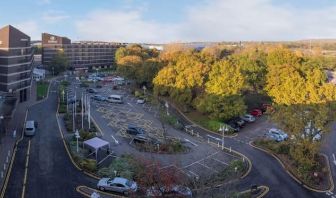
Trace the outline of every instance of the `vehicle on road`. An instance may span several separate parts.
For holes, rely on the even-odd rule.
[[[92,88],[89,88],[85,90],[89,93],[97,93],[97,91],[96,90]]]
[[[25,135],[28,136],[34,136],[35,134],[36,129],[36,125],[35,121],[31,120],[27,121],[26,120],[25,127]]]
[[[131,135],[136,135],[134,136],[141,134],[145,134],[145,133],[144,129],[141,128],[133,125],[129,125],[127,129],[126,130],[127,133]]]
[[[255,122],[255,117],[253,115],[249,114],[246,114],[240,117],[240,118],[245,121],[251,123],[251,122]]]
[[[287,134],[283,131],[279,129],[273,128],[272,128],[266,133],[266,137],[267,137],[278,142],[284,141],[288,139],[288,134]]]
[[[138,104],[144,104],[145,103],[145,99],[139,99],[135,102]]]
[[[107,98],[101,95],[94,95],[92,98],[97,101],[106,101],[107,99]]]
[[[147,189],[146,194],[147,197],[159,197],[163,196],[174,197],[192,197],[192,191],[188,187],[180,185],[176,185],[169,189],[164,187],[159,188],[154,186]]]
[[[254,109],[249,113],[252,115],[256,117],[258,117],[262,116],[262,111],[259,109]]]
[[[133,181],[131,181],[125,178],[120,177],[119,177],[112,178],[103,178],[98,181],[97,188],[100,190],[104,191],[106,190],[115,192],[122,193],[126,195],[132,192],[136,192],[137,190],[137,183]]]
[[[245,126],[245,121],[239,117],[234,117],[236,118],[232,118],[232,121],[238,124],[239,127],[242,128]]]
[[[108,95],[107,101],[113,103],[117,103],[122,104],[123,102],[123,97],[119,95],[110,95],[109,97]]]

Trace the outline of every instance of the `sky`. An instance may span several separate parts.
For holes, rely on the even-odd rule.
[[[1,2],[0,21],[0,27],[11,24],[27,34],[34,40],[40,40],[42,31],[67,37],[73,40],[94,40],[120,42],[136,42],[157,43],[210,41],[214,42],[227,41],[282,41],[308,39],[327,39],[336,38],[336,0],[331,0],[5,0]]]

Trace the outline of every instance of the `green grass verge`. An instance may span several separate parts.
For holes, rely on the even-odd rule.
[[[36,93],[37,95],[37,99],[40,100],[46,97],[47,95],[48,90],[49,82],[48,82],[40,81],[42,82],[37,82],[37,89]]]

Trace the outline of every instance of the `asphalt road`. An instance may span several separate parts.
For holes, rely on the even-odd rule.
[[[84,185],[94,187],[97,181],[87,176],[75,168],[71,162],[64,148],[61,135],[59,131],[56,119],[57,100],[56,85],[52,84],[50,91],[49,97],[46,101],[32,107],[29,112],[27,120],[36,120],[38,123],[38,129],[36,134],[33,138],[24,137],[23,141],[20,142],[9,181],[6,191],[5,197],[12,198],[21,197],[25,172],[25,167],[28,145],[30,139],[31,143],[26,183],[25,197],[29,198],[46,197],[50,198],[83,197],[74,189],[79,185]]]
[[[243,179],[239,181],[238,187],[242,189],[248,189],[252,184],[263,185],[269,186],[270,190],[266,197],[297,198],[301,197],[308,198],[314,198],[331,197],[323,193],[317,193],[309,190],[305,188],[299,184],[287,174],[278,161],[269,155],[250,146],[249,144],[243,143],[237,138],[225,138],[225,147],[230,147],[235,150],[243,154],[251,160],[252,164],[252,169],[248,176]],[[207,139],[209,137],[206,135],[211,135],[212,137],[221,139],[221,136],[206,131],[201,128],[197,127],[193,127],[195,132],[199,132],[201,136]],[[179,112],[175,110],[171,106],[170,110],[179,117],[182,122],[186,125],[191,125],[191,123],[182,116]]]

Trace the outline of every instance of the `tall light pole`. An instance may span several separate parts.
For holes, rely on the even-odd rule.
[[[82,123],[82,130],[84,127],[84,123],[83,125],[84,119],[84,110],[83,105],[84,107],[83,102],[83,93],[82,91],[81,104],[81,109]]]
[[[78,130],[79,129],[76,129],[75,135],[77,142],[77,146],[76,144],[77,148],[76,146],[77,154],[79,151],[78,140],[80,137]]]

